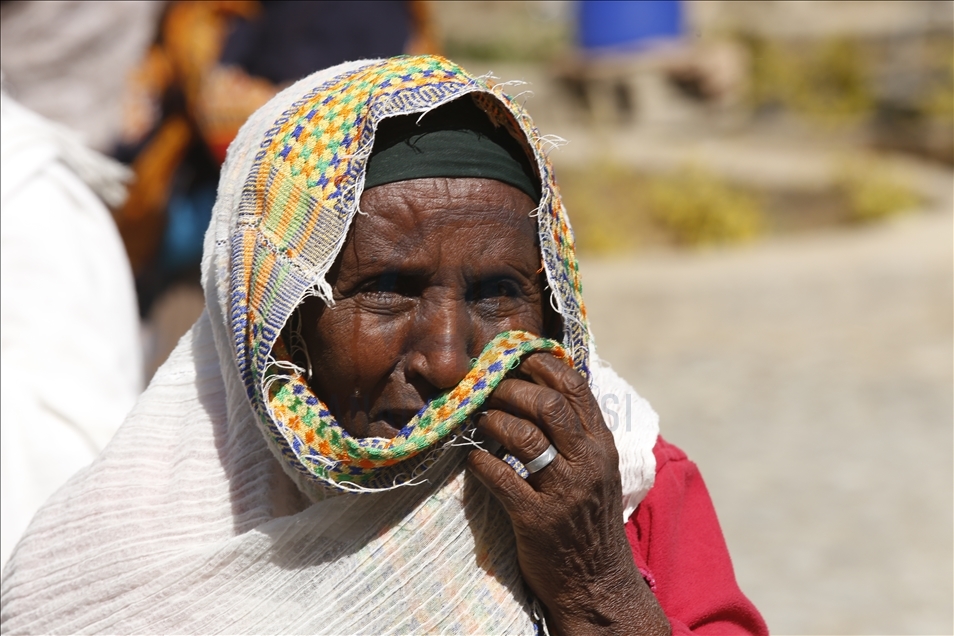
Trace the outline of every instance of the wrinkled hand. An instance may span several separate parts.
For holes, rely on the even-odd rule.
[[[471,470],[508,511],[515,532],[518,562],[525,581],[545,608],[548,627],[556,634],[603,633],[668,634],[669,623],[635,565],[624,528],[618,456],[613,438],[584,377],[550,354],[538,353],[526,358],[518,369],[531,380],[508,378],[499,385],[485,405],[487,413],[477,418],[477,430],[500,443],[524,464],[537,457],[552,443],[560,453],[551,464],[524,480],[509,465],[485,451],[473,450],[467,459]]]

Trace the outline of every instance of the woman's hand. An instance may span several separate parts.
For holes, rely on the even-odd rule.
[[[472,451],[467,459],[471,470],[507,509],[516,535],[517,557],[525,581],[545,607],[549,629],[558,634],[604,633],[647,634],[669,634],[669,623],[635,565],[624,530],[618,457],[614,441],[585,379],[553,355],[537,353],[524,360],[519,370],[533,381],[510,378],[501,382],[485,405],[488,411],[477,420],[477,429],[500,443],[524,464],[536,458],[552,443],[560,453],[551,464],[524,480],[505,462],[484,451]]]

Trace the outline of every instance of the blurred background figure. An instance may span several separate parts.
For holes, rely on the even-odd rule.
[[[0,408],[2,492],[0,496],[0,558],[4,564],[37,508],[75,472],[89,464],[107,444],[142,390],[142,361],[134,285],[124,249],[106,204],[119,205],[125,195],[124,181],[130,176],[124,167],[84,146],[72,131],[41,118],[15,102],[3,91],[0,103],[0,143],[2,162],[0,181],[0,295],[0,374]]]
[[[75,472],[90,463],[108,442],[143,388],[143,359],[135,290],[128,260],[110,211],[123,203],[131,172],[95,151],[110,153],[121,139],[122,101],[128,72],[138,63],[153,37],[162,2],[39,2],[5,1],[0,6],[0,65],[3,75],[2,118],[2,232],[2,285],[2,405],[0,557],[4,563],[38,507]]]
[[[154,36],[156,22],[163,8],[163,3],[142,1],[90,2],[75,0],[40,2],[5,0],[0,6],[0,57],[7,87],[13,97],[27,108],[80,134],[84,142],[98,151],[110,153],[120,138],[122,126],[122,100],[129,71],[138,63]]]
[[[140,310],[151,328],[147,345],[148,375],[162,362],[204,307],[198,279],[203,237],[211,215],[221,165],[228,146],[247,117],[283,87],[316,70],[354,59],[386,57],[406,52],[432,52],[436,49],[427,5],[416,1],[341,2],[243,1],[199,2],[169,2],[162,16],[155,41],[132,76],[126,99],[126,125],[117,156],[131,164],[136,176],[128,200],[116,217],[136,276]]]

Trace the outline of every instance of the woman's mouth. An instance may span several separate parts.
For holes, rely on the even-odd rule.
[[[369,430],[372,436],[391,438],[396,437],[399,433],[417,414],[420,409],[406,408],[397,408],[382,410],[377,412],[372,415]]]

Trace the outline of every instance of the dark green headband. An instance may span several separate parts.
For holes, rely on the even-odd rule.
[[[537,202],[540,197],[539,180],[526,153],[517,141],[503,127],[495,128],[486,115],[466,96],[425,114],[397,116],[383,120],[377,130],[373,149],[366,168],[365,190],[380,185],[417,178],[448,177],[454,178],[467,177],[494,179],[518,188]]]

